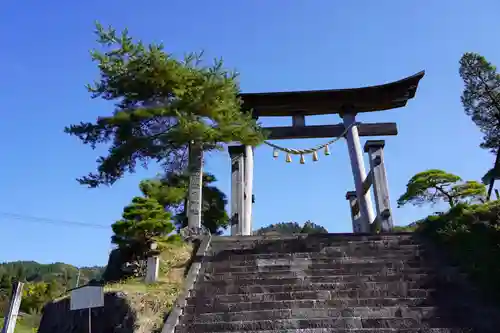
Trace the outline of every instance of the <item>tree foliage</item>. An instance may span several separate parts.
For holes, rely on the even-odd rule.
[[[423,220],[416,222],[416,232],[435,242],[439,249],[445,252],[454,265],[459,266],[461,271],[465,272],[489,301],[500,304],[500,286],[498,282],[500,278],[500,267],[498,263],[500,259],[500,201],[491,201],[484,204],[469,205],[465,204],[458,204],[445,213],[432,215]]]
[[[496,180],[500,179],[500,172],[497,172],[500,170],[494,170],[496,169],[492,168],[485,173],[481,179],[482,183],[486,185],[490,184],[494,178],[495,181]]]
[[[329,233],[325,228],[310,221],[306,221],[303,226],[296,222],[282,222],[258,229],[253,233],[256,235],[277,234],[282,235],[288,235],[300,233],[312,234],[321,233]]]
[[[99,117],[95,122],[82,122],[65,128],[65,132],[78,138],[84,143],[94,148],[99,144],[109,144],[108,154],[99,158],[97,171],[79,179],[80,183],[93,187],[112,184],[128,172],[134,172],[137,162],[145,165],[150,161],[158,162],[168,171],[184,170],[187,145],[192,141],[200,143],[205,150],[217,148],[220,144],[234,141],[254,145],[259,144],[263,139],[263,134],[250,112],[242,112],[240,108],[241,104],[236,74],[224,69],[222,61],[216,61],[213,66],[203,66],[201,54],[191,54],[180,60],[165,52],[162,44],[152,43],[147,45],[140,41],[133,40],[125,29],[120,33],[111,27],[106,29],[97,23],[96,35],[102,51],[92,50],[92,60],[96,62],[100,73],[100,78],[87,87],[93,98],[101,98],[108,101],[115,101],[115,109],[112,115]]]
[[[479,182],[473,181],[469,181],[463,182],[459,176],[436,169],[433,169],[418,173],[411,178],[407,184],[406,192],[398,199],[398,206],[402,206],[408,203],[415,205],[421,205],[427,203],[435,204],[440,201],[446,202],[452,207],[459,202],[481,200],[486,194],[485,186]]]
[[[186,202],[188,195],[189,175],[186,173],[171,173],[154,179],[149,179],[141,182],[140,188],[144,195],[147,197],[156,199],[163,207],[174,215],[174,220],[178,228],[187,226]],[[212,183],[217,181],[214,175],[204,172],[202,180],[202,212],[201,217],[203,226],[207,228],[212,234],[221,234],[223,229],[227,229],[229,222],[229,218],[226,211],[227,199],[225,194]]]
[[[327,229],[324,228],[324,227],[314,223],[308,220],[308,221],[305,222],[302,228],[301,233],[309,234],[322,233],[328,233]]]
[[[465,53],[460,60],[460,68],[459,73],[464,82],[465,86],[461,99],[466,113],[480,129],[484,136],[480,147],[496,152],[500,146],[500,75],[496,72],[496,68],[482,56],[476,53]]]
[[[80,285],[84,285],[93,279],[99,279],[104,270],[104,267],[86,267],[78,268],[64,263],[42,264],[30,261],[17,261],[0,264],[0,314],[5,313],[12,290],[12,286],[15,281],[20,281],[25,283],[23,290],[23,296],[20,310],[25,313],[39,313],[45,303],[50,301],[55,297],[59,297],[66,290],[75,287],[78,275],[80,275],[79,280]]]
[[[40,313],[44,305],[49,301],[59,296],[61,291],[59,290],[58,286],[54,280],[47,282],[40,282],[28,283],[23,289],[22,300],[23,304],[23,308],[28,309],[32,312]]]
[[[460,60],[460,68],[459,72],[465,84],[464,90],[461,98],[465,112],[479,128],[483,136],[483,142],[479,145],[483,148],[497,154],[493,168],[488,171],[483,177],[483,181],[488,181],[489,185],[487,196],[489,200],[493,189],[494,183],[498,176],[500,164],[500,76],[497,72],[495,67],[482,56],[476,53],[465,53]]]
[[[130,205],[125,207],[122,215],[122,219],[116,222],[111,226],[114,233],[112,237],[112,243],[118,245],[118,247],[132,249],[135,255],[141,258],[146,254],[153,242],[164,241],[168,241],[169,235],[175,228],[171,220],[171,214],[163,209],[163,208],[154,198],[135,197]]]

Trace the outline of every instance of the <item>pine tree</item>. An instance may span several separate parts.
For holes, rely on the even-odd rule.
[[[148,251],[152,242],[166,240],[168,240],[169,235],[175,228],[171,221],[171,217],[170,213],[165,211],[161,205],[156,200],[151,198],[135,197],[132,201],[132,203],[124,208],[122,219],[116,222],[111,226],[114,233],[112,237],[112,242],[120,247],[132,249],[134,253],[140,257]]]
[[[479,182],[473,181],[463,181],[459,176],[437,169],[430,169],[416,174],[409,180],[406,186],[406,191],[397,201],[399,208],[409,203],[418,206],[425,204],[435,204],[441,201],[447,202],[452,207],[461,202],[470,202],[483,201],[485,194],[485,186]]]
[[[483,135],[483,141],[480,146],[496,154],[496,158],[493,169],[488,171],[484,178],[488,180],[490,185],[488,190],[487,199],[491,197],[495,179],[500,175],[498,171],[500,166],[500,76],[497,72],[495,67],[482,56],[476,53],[465,53],[460,60],[460,68],[459,73],[464,82],[465,86],[461,99],[466,113],[479,128]]]
[[[207,67],[202,65],[201,54],[191,54],[180,60],[165,52],[163,45],[154,43],[147,45],[140,41],[134,41],[125,29],[121,34],[111,27],[106,29],[97,23],[98,42],[105,51],[92,50],[92,58],[98,65],[100,77],[94,84],[86,86],[93,98],[101,98],[107,101],[116,101],[113,115],[100,117],[94,122],[83,122],[65,128],[65,132],[78,138],[84,143],[94,148],[99,144],[110,144],[108,154],[99,158],[97,171],[79,179],[80,183],[93,187],[112,184],[128,172],[134,172],[137,162],[144,165],[151,161],[159,162],[166,171],[179,171],[185,169],[186,151],[189,143],[193,141],[201,145],[206,150],[220,148],[220,144],[236,141],[251,145],[259,144],[264,138],[260,128],[249,112],[242,112],[237,80],[237,75],[224,68],[222,61],[216,61],[214,65]]]
[[[166,210],[171,212],[174,216],[174,220],[178,228],[187,227],[186,201],[187,203],[189,177],[187,173],[172,173],[153,179],[149,179],[141,182],[140,188],[144,196],[156,199]],[[214,175],[204,172],[202,182],[202,205],[201,224],[213,234],[221,234],[223,230],[227,228],[229,224],[229,218],[226,211],[227,197],[220,189],[212,184],[217,181]]]

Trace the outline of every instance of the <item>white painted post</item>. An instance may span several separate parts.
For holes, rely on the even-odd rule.
[[[76,282],[75,287],[78,287],[79,285],[80,278],[81,274],[81,271],[79,267],[78,269],[78,273]],[[111,253],[108,253],[108,257],[109,259],[109,254]]]
[[[346,134],[346,138],[351,164],[352,170],[359,207],[361,215],[362,227],[361,232],[366,233],[370,233],[370,224],[374,219],[374,214],[369,190],[365,194],[364,192],[363,183],[366,178],[366,172],[364,164],[363,155],[359,138],[357,126],[352,124],[356,122],[355,113],[346,113],[341,114],[345,128],[349,128]]]
[[[147,258],[147,269],[145,283],[149,284],[154,283],[158,281],[159,269],[159,256],[157,255],[152,255]]]
[[[349,202],[351,215],[352,223],[353,233],[359,233],[362,228],[360,210],[359,211],[359,206],[357,200],[357,196],[355,191],[350,191],[346,193],[346,198]]]
[[[244,168],[245,174],[244,186],[245,184],[244,203],[244,221],[242,231],[242,235],[249,236],[252,234],[252,208],[253,204],[252,200],[253,196],[253,182],[254,160],[253,146],[246,145],[244,157],[245,157],[245,166]]]
[[[239,222],[238,211],[238,187],[237,189],[238,183],[239,163],[237,157],[231,157],[231,197],[230,214],[230,218],[231,236],[236,236],[238,233],[238,226]]]
[[[3,331],[2,333],[14,333],[20,306],[22,298],[22,292],[24,284],[21,282],[16,282],[13,287],[12,294],[9,305],[8,311],[5,317]]]
[[[158,244],[154,241],[150,246],[150,250],[147,259],[147,265],[146,270],[145,283],[148,284],[154,283],[158,281],[159,271],[160,258],[159,257],[160,252],[157,250]]]
[[[189,146],[189,157],[188,168],[190,177],[189,180],[188,207],[187,213],[188,221],[188,227],[192,229],[201,230],[202,191],[203,161],[203,148],[198,144],[192,142]]]
[[[244,227],[244,190],[245,186],[244,181],[245,181],[244,177],[245,171],[244,154],[240,154],[238,157],[238,163],[239,167],[237,177],[237,208],[238,224],[238,228],[237,235],[242,235]]]
[[[244,217],[244,180],[245,169],[244,146],[229,146],[228,148],[231,159],[231,232],[231,236],[241,235],[243,231]]]
[[[370,167],[373,172],[373,187],[377,213],[378,223],[380,223],[380,228],[381,232],[390,232],[393,228],[393,222],[391,209],[390,205],[389,190],[386,171],[384,161],[383,149],[385,145],[385,140],[369,140],[365,143],[364,150],[369,156]]]

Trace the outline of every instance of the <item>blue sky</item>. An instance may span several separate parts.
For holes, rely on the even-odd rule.
[[[108,104],[91,99],[83,86],[97,77],[96,66],[90,61],[89,50],[96,46],[92,32],[94,20],[120,28],[128,27],[132,35],[147,41],[163,41],[168,52],[180,55],[186,52],[204,50],[207,58],[224,57],[227,66],[240,71],[242,91],[251,92],[345,88],[386,83],[425,70],[416,98],[405,108],[360,116],[358,120],[366,122],[398,122],[400,135],[386,138],[386,162],[396,224],[406,224],[429,213],[431,208],[396,208],[394,204],[411,175],[429,168],[441,168],[469,179],[478,179],[493,162],[493,156],[478,148],[481,138],[479,131],[463,113],[460,98],[463,85],[458,73],[458,61],[465,51],[479,52],[493,63],[500,64],[499,30],[498,15],[500,2],[492,0],[467,1],[463,0],[377,1],[280,0],[268,1],[148,1],[53,1],[4,1],[0,6],[0,30],[2,34],[0,97],[1,105],[0,138],[3,143],[0,179],[0,261],[34,260],[46,263],[60,261],[81,265],[105,264],[110,246],[110,224],[120,217],[122,209],[138,191],[137,182],[157,172],[155,166],[128,176],[110,188],[88,189],[78,184],[75,178],[95,169],[95,160],[99,153],[63,133],[63,126],[83,120],[91,121],[112,111]],[[281,221],[304,221],[309,219],[328,228],[329,232],[350,232],[351,224],[345,192],[354,188],[345,142],[341,141],[331,147],[332,154],[313,164],[285,163],[283,159],[273,160],[271,148],[264,146],[256,148],[254,228]],[[229,195],[229,156],[224,152],[210,154],[206,167],[218,177],[220,187]],[[103,225],[102,229],[71,225],[43,223],[30,218],[13,218],[12,214]],[[326,140],[281,140],[280,145],[305,149]],[[339,123],[338,115],[308,119],[308,124]],[[265,125],[291,124],[290,118],[265,121]]]

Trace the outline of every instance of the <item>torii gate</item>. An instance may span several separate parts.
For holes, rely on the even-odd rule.
[[[270,116],[292,117],[292,126],[264,128],[270,133],[268,140],[311,138],[346,138],[355,186],[355,191],[347,192],[346,197],[350,203],[354,232],[368,233],[372,231],[371,226],[376,222],[380,227],[382,232],[392,231],[393,225],[389,200],[389,193],[383,155],[384,140],[368,140],[363,149],[369,154],[370,170],[367,177],[359,136],[386,136],[397,135],[397,123],[360,123],[356,121],[357,113],[381,111],[405,106],[408,100],[414,98],[419,82],[426,73],[423,71],[404,79],[383,85],[349,89],[259,93],[242,93],[243,110],[252,110],[252,115],[256,118]],[[231,162],[231,235],[251,235],[252,229],[253,179],[253,147],[240,145],[228,146]],[[201,170],[202,158],[200,150],[190,146],[191,175],[189,194],[188,224],[190,228],[201,228]],[[305,116],[339,114],[344,122],[336,125],[306,125]],[[373,184],[377,215],[374,215],[369,189]],[[313,151],[313,161],[318,159]]]

